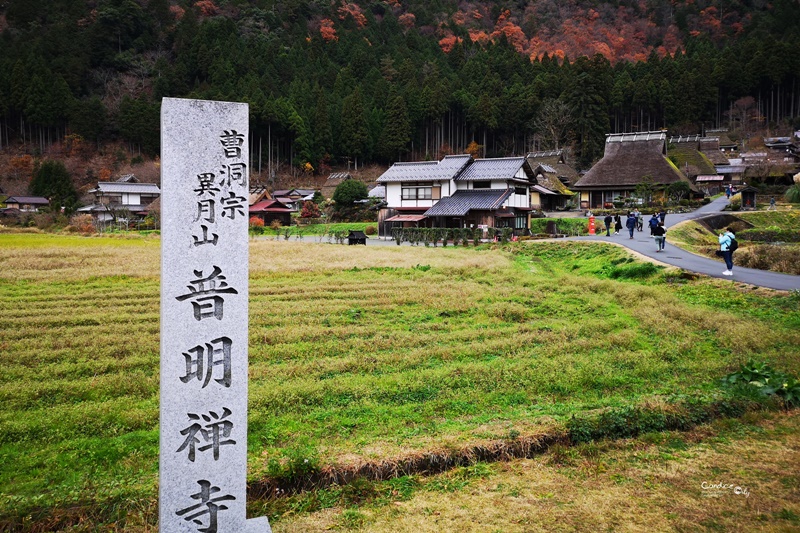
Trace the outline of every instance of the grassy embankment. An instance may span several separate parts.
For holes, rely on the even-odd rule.
[[[739,238],[740,248],[735,252],[734,263],[740,266],[788,273],[796,275],[800,274],[800,243],[786,243],[779,246],[754,242]],[[719,247],[717,234],[710,232],[698,223],[693,221],[688,221],[668,230],[667,239],[672,243],[689,251],[721,261],[714,253]],[[773,230],[787,232],[800,232],[800,210],[781,210],[779,211],[746,211],[729,213],[752,224],[754,230]]]
[[[603,410],[644,406],[667,414],[679,412],[688,398],[707,406],[726,397],[717,380],[751,356],[797,374],[800,314],[796,295],[775,295],[760,291],[723,291],[715,280],[687,281],[651,265],[634,262],[621,250],[601,245],[570,243],[523,243],[511,251],[491,249],[381,247],[353,248],[266,240],[251,243],[249,479],[263,490],[360,471],[382,478],[419,458],[445,461],[482,450],[514,451],[514,442],[532,443],[552,437],[567,443],[577,421]],[[0,487],[0,523],[30,530],[57,531],[72,523],[111,524],[134,532],[151,528],[156,519],[158,380],[158,240],[18,235],[0,235],[0,349],[5,357],[0,372]],[[359,522],[360,490],[371,494],[388,485],[396,492],[415,480],[396,471],[398,478],[383,485],[357,482],[294,496],[251,500],[251,513],[268,514],[276,525],[297,513],[338,506],[342,523]]]

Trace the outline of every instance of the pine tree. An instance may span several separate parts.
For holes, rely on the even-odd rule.
[[[349,156],[356,158],[356,167],[358,158],[363,157],[366,153],[368,147],[369,137],[365,111],[360,86],[354,92],[343,100],[341,116],[340,137],[340,144],[343,154]]]
[[[72,213],[76,209],[78,196],[66,167],[61,161],[45,160],[35,171],[30,186],[30,191],[32,195],[48,198],[50,202],[51,210],[58,211],[63,207],[66,214]]]
[[[386,115],[386,122],[381,134],[379,142],[379,154],[389,162],[399,160],[408,147],[410,140],[410,123],[405,102],[401,96],[395,94],[390,100]]]

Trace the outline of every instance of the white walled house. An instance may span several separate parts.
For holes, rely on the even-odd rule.
[[[530,198],[530,187],[535,183],[531,167],[524,157],[515,157],[475,160],[469,155],[453,155],[436,162],[421,162],[395,163],[376,182],[386,187],[386,207],[379,215],[379,227],[382,235],[390,235],[392,227],[407,226],[460,228],[481,226],[497,228],[513,228],[516,233],[522,233],[528,229],[528,216],[531,209]]]
[[[144,218],[149,212],[150,205],[160,197],[160,189],[156,184],[148,183],[139,183],[134,176],[123,176],[120,180],[113,182],[98,182],[97,187],[88,192],[94,194],[94,201],[92,205],[80,208],[79,212],[90,213],[97,221],[102,223],[116,220],[120,217],[125,218],[125,222],[131,222],[127,218],[136,219]]]

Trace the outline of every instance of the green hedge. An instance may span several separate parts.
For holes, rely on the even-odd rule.
[[[533,218],[530,223],[530,229],[532,234],[545,234],[547,226],[549,222],[555,222],[558,234],[577,235],[588,235],[588,218]],[[596,225],[602,224],[602,219],[596,216]]]

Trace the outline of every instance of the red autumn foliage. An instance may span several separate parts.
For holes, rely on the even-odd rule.
[[[338,41],[338,37],[335,30],[333,21],[329,19],[323,19],[320,23],[320,29],[319,29],[321,37],[327,42],[334,41]]]
[[[505,35],[509,43],[519,52],[523,52],[528,44],[528,40],[522,29],[510,20],[510,10],[505,10],[500,16],[495,27],[495,31],[490,34],[490,38],[494,40],[500,37],[500,35]]]
[[[185,14],[185,9],[179,6],[175,5],[169,7],[169,9],[173,16],[174,16],[175,20],[180,21],[183,17]]]
[[[33,160],[32,156],[25,154],[26,155],[17,156],[11,158],[9,164],[13,172],[12,175],[15,179],[23,178],[27,180],[33,175]]]
[[[359,28],[365,27],[367,23],[367,20],[363,13],[361,7],[354,3],[347,3],[347,2],[337,9],[340,20],[345,20],[348,15],[352,16]]]
[[[194,5],[199,9],[202,16],[209,17],[214,15],[217,13],[218,9],[212,0],[198,0]]]
[[[406,29],[410,29],[413,28],[416,22],[416,16],[412,13],[406,13],[399,16],[398,19],[399,24]]]
[[[466,14],[462,11],[458,10],[452,15],[451,20],[457,25],[462,26],[465,24],[466,20]]]
[[[303,218],[318,218],[322,215],[318,205],[312,201],[305,201],[302,206],[300,217]]]
[[[484,31],[471,29],[467,31],[469,31],[470,39],[475,42],[483,44],[488,43],[489,39],[489,35]]]
[[[445,53],[449,53],[453,48],[457,42],[459,43],[464,41],[459,37],[453,35],[449,35],[439,40],[439,44],[442,49]]]

